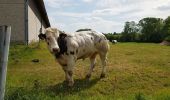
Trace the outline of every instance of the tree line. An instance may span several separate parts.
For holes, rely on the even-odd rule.
[[[137,24],[135,21],[129,21],[125,22],[125,23],[124,27],[123,32],[119,33],[113,32],[115,33],[109,33],[105,34],[107,38],[111,41],[113,40],[117,40],[121,42],[151,42],[158,43],[163,41],[164,40],[169,41],[170,43],[170,16],[164,20],[160,18],[149,17],[141,19]]]

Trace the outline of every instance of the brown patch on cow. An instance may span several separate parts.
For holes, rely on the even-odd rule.
[[[74,51],[70,51],[70,54],[74,55]]]
[[[92,40],[93,40],[92,36],[91,39]]]
[[[97,52],[96,52],[92,54],[91,54],[90,58],[95,58],[97,54]]]

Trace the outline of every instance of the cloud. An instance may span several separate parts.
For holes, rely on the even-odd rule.
[[[83,2],[90,3],[96,0],[82,0]]]
[[[157,9],[163,11],[166,10],[170,10],[170,6],[168,5],[164,6],[157,7],[159,8]]]
[[[117,22],[109,21],[98,18],[92,18],[88,21],[84,22],[78,22],[70,24],[66,26],[67,28],[68,29],[72,31],[73,32],[78,29],[85,28],[91,28],[95,30],[97,30],[103,32],[112,32],[119,31],[119,28],[117,28],[123,25],[120,23],[118,24]]]
[[[120,32],[123,30],[124,22],[127,21],[136,21],[136,22],[145,17],[156,17],[165,18],[169,15],[170,7],[170,0],[82,0],[78,1],[74,0],[45,0],[45,3],[47,7],[47,11],[49,16],[50,16],[50,21],[53,26],[59,27],[63,30],[69,31],[68,32],[77,30],[79,28],[93,28],[100,31],[105,32],[112,32],[117,31],[115,32]]]
[[[57,27],[58,29],[62,29],[66,26],[65,23],[59,22],[53,17],[49,17],[49,19],[51,23],[52,27]]]
[[[161,11],[165,11],[170,10],[170,1],[162,5],[157,7],[157,9]]]
[[[59,8],[60,9],[64,7],[76,6],[78,4],[75,2],[72,1],[74,0],[44,0],[45,4],[49,7],[54,8]]]
[[[52,13],[51,14],[51,15],[56,16],[60,16],[73,17],[77,18],[90,16],[90,13],[83,13],[69,12],[54,12]]]

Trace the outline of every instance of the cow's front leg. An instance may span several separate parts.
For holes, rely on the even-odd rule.
[[[73,72],[75,64],[75,60],[74,56],[69,55],[71,56],[68,57],[67,64],[67,68],[65,74],[66,72],[66,79],[68,82],[68,86],[73,86],[74,84],[73,76]]]
[[[62,66],[65,73],[65,80],[68,84],[69,82],[69,75],[67,71],[67,66]]]
[[[69,70],[67,71],[69,79],[68,80],[68,86],[72,87],[74,84],[73,75],[73,71],[71,70]]]

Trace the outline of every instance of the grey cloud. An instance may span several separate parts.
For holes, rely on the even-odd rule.
[[[165,6],[161,6],[157,8],[157,9],[161,11],[170,10],[170,5],[163,5]]]

